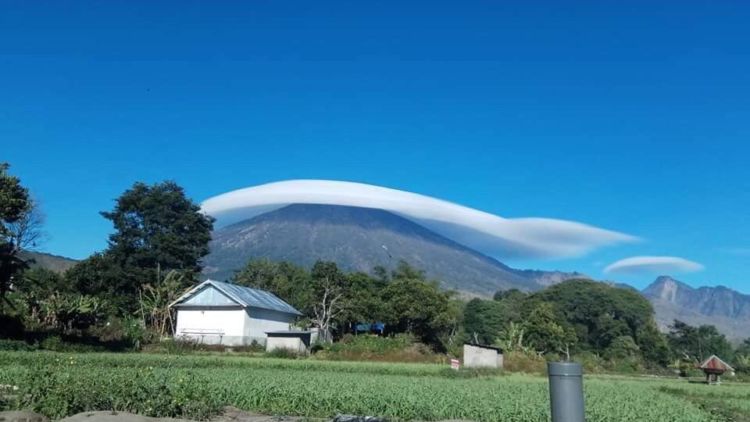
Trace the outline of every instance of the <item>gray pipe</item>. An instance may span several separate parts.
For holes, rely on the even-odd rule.
[[[552,422],[585,422],[584,400],[583,387],[583,373],[581,364],[570,362],[548,362],[549,385]]]

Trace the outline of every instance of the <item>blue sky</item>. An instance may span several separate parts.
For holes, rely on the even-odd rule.
[[[750,294],[750,143],[750,5],[744,2],[627,2],[518,2],[430,3],[380,2],[2,2],[0,10],[0,155],[40,201],[48,218],[46,251],[79,258],[104,248],[111,227],[97,212],[111,209],[114,199],[135,181],[177,180],[197,202],[236,188],[285,179],[316,178],[365,182],[434,196],[507,217],[549,217],[573,220],[642,237],[645,241],[602,249],[579,258],[548,261],[509,261],[514,266],[581,271],[604,279],[602,268],[616,260],[637,255],[673,255],[700,262],[706,270],[676,276],[694,285],[724,284]],[[641,288],[653,279],[653,275],[616,276]]]

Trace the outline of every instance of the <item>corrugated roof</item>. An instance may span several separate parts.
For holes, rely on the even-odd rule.
[[[243,307],[253,307],[298,315],[302,315],[300,312],[290,305],[270,292],[239,285],[223,282],[208,279],[186,293],[169,306],[177,305],[187,300],[204,289],[208,285],[212,286],[223,293]]]

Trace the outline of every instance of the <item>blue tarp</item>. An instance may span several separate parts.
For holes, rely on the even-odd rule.
[[[358,333],[367,332],[377,332],[381,334],[384,332],[385,327],[385,323],[379,322],[374,323],[359,323],[354,326],[354,331]]]

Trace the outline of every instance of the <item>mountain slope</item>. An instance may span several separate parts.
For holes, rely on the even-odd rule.
[[[399,260],[404,260],[442,282],[444,287],[478,295],[491,295],[497,290],[515,288],[526,290],[537,290],[545,285],[582,275],[553,272],[519,271],[437,234],[407,219],[383,210],[329,205],[306,205],[296,204],[214,231],[211,252],[204,261],[206,275],[217,278],[226,278],[253,258],[268,258],[272,260],[286,260],[309,268],[318,259],[337,262],[344,270],[369,272],[378,265],[393,269]]]
[[[25,260],[30,259],[34,261],[30,265],[31,268],[43,268],[58,272],[63,272],[79,262],[73,259],[47,253],[27,251],[20,252],[20,257]]]
[[[700,325],[707,324],[714,325],[730,339],[737,340],[750,337],[750,295],[745,295],[723,286],[694,288],[684,283],[667,276],[660,276],[642,292],[653,304],[658,322],[664,329],[676,319],[683,321],[691,325]]]

